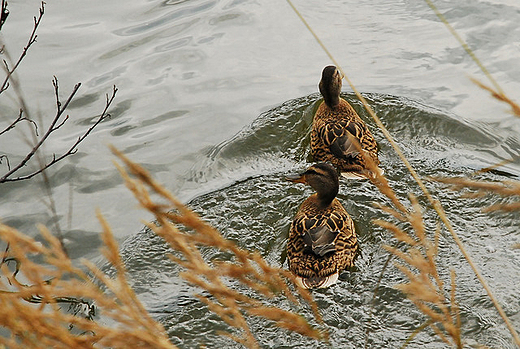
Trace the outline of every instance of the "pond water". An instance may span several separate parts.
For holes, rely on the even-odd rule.
[[[57,75],[63,100],[76,82],[83,82],[78,95],[68,111],[71,119],[46,145],[46,154],[61,153],[103,109],[105,96],[114,84],[120,89],[109,119],[100,125],[74,155],[48,171],[68,249],[72,257],[101,261],[95,208],[100,208],[116,233],[135,288],[146,307],[165,326],[174,344],[183,347],[239,347],[215,332],[226,328],[192,296],[196,291],[177,278],[177,268],[166,261],[161,242],[142,229],[141,219],[151,218],[139,209],[114,168],[107,144],[112,144],[153,173],[166,187],[239,245],[260,251],[272,264],[285,266],[282,256],[290,221],[301,201],[312,192],[308,188],[283,181],[284,175],[308,167],[308,130],[320,96],[316,90],[322,67],[331,63],[285,1],[153,1],[149,0],[72,2],[60,0],[47,4],[38,39],[19,68],[18,76],[30,113],[47,124],[55,113],[52,76]],[[368,100],[421,176],[474,176],[475,171],[507,159],[514,159],[498,173],[479,174],[476,178],[491,180],[517,179],[520,174],[520,120],[469,80],[469,75],[485,81],[482,73],[423,1],[326,1],[302,1],[294,2],[352,80]],[[355,271],[344,275],[341,282],[331,289],[314,292],[331,334],[331,347],[355,348],[365,343],[365,332],[370,325],[369,347],[397,347],[425,320],[422,315],[392,286],[404,279],[398,271],[390,267],[383,276],[374,312],[370,304],[374,288],[388,255],[381,246],[392,243],[388,233],[370,222],[383,216],[371,203],[387,201],[369,182],[342,182],[339,197],[356,222],[362,251]],[[520,241],[517,213],[483,213],[480,209],[499,200],[492,196],[466,201],[440,184],[428,182],[429,187],[442,202],[464,244],[481,269],[516,328],[520,328],[520,251],[511,247]],[[520,5],[514,1],[472,1],[457,4],[447,1],[435,3],[511,97],[519,90]],[[509,333],[448,234],[443,235],[438,263],[444,270],[457,269],[458,297],[462,310],[464,338],[495,347],[513,348]],[[2,221],[36,237],[37,223],[51,224],[52,216],[46,207],[40,178],[0,186]],[[381,165],[399,196],[420,192],[377,127],[345,85],[345,95],[371,127],[381,147]],[[40,3],[34,0],[8,4],[11,14],[2,30],[4,43],[12,56],[17,56],[27,39]],[[262,347],[315,347],[320,344],[259,322],[253,323]],[[0,152],[15,161],[29,148],[16,130],[9,139],[0,138]],[[12,92],[0,96],[1,130],[19,109]],[[445,347],[430,331],[423,331],[414,341],[412,346]]]

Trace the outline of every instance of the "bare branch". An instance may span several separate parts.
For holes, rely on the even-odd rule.
[[[7,155],[3,154],[4,155],[0,155],[0,164],[2,163],[2,159],[6,159],[7,164],[8,168],[9,171],[10,169],[10,164],[9,159]]]
[[[9,10],[7,8],[7,1],[3,0],[1,1],[0,16],[0,31],[9,14]]]
[[[77,139],[77,140],[68,150],[68,151],[58,157],[54,154],[51,161],[40,167],[40,169],[30,174],[14,178],[8,178],[12,173],[17,172],[12,170],[6,175],[0,179],[0,183],[14,181],[19,181],[31,178],[40,173],[41,173],[51,166],[65,158],[76,153],[78,145],[88,136],[97,125],[110,116],[108,110],[114,99],[118,90],[114,84],[111,96],[107,93],[106,98],[106,104],[104,109],[97,119],[95,123]],[[44,136],[58,128],[54,126],[57,119],[55,119]],[[71,96],[69,98],[61,110],[60,115],[61,115],[70,102]],[[38,143],[41,145],[43,139]],[[76,89],[71,95],[75,94]],[[79,84],[75,86],[79,88]]]
[[[69,115],[66,115],[62,122],[55,127],[54,127],[53,131],[54,131],[62,127],[67,120],[69,119]]]
[[[30,36],[28,41],[16,63],[14,65],[12,69],[9,69],[6,61],[4,60],[5,65],[5,69],[7,74],[0,88],[0,94],[6,90],[9,86],[9,81],[13,73],[17,68],[23,59],[26,55],[31,45],[35,42],[37,37],[36,33],[37,29],[41,22],[44,12],[45,4],[46,3],[42,1],[38,17],[34,16],[34,25]],[[3,13],[3,7],[2,10],[2,18],[4,18]],[[4,1],[2,1],[2,6],[4,5]],[[2,52],[7,55],[6,51]]]
[[[16,120],[15,120],[7,127],[2,131],[0,131],[0,136],[5,133],[12,129],[16,126],[16,124],[24,120],[25,120],[33,124],[35,128],[35,132],[37,136],[38,134],[38,126],[36,122],[35,121],[23,116],[23,109],[20,109],[19,114]]]
[[[22,161],[12,169],[6,173],[3,177],[0,178],[0,183],[13,180],[8,178],[24,166],[34,156],[37,151],[50,135],[53,132],[57,130],[56,125],[60,118],[72,99],[75,95],[81,85],[80,82],[74,86],[73,90],[62,108],[61,107],[57,110],[56,115],[45,133],[39,141],[35,145],[32,150],[28,153]],[[56,94],[58,94],[58,87],[57,80],[58,79],[54,78],[53,83],[55,86]],[[40,173],[43,169],[37,172]],[[19,180],[21,179],[14,179]],[[59,99],[59,97],[56,98]]]

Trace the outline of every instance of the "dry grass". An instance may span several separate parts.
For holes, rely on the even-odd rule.
[[[163,327],[151,318],[127,282],[125,267],[118,252],[118,247],[109,227],[102,216],[98,214],[103,230],[104,256],[116,273],[112,278],[86,259],[79,268],[73,264],[59,240],[44,227],[40,228],[43,239],[41,243],[5,225],[0,225],[0,237],[8,245],[0,262],[0,325],[9,335],[0,337],[0,347],[19,348],[38,347],[71,348],[111,347],[116,348],[173,348]],[[156,215],[157,224],[146,224],[183,257],[170,257],[187,270],[180,275],[189,282],[210,293],[211,297],[197,296],[229,325],[239,329],[238,333],[223,333],[247,347],[254,348],[260,347],[248,324],[248,317],[254,316],[271,320],[276,326],[320,340],[327,340],[327,332],[311,326],[308,321],[296,312],[280,309],[269,305],[269,298],[285,296],[294,307],[305,303],[313,310],[317,324],[322,322],[316,305],[307,291],[296,287],[292,275],[288,271],[270,266],[259,254],[240,249],[179,202],[153,180],[146,171],[114,150],[125,164],[133,178],[119,166],[127,185],[143,207]],[[233,255],[233,261],[208,262],[201,256],[200,247],[215,248]],[[158,195],[165,205],[152,200],[149,191]],[[230,280],[238,281],[242,286],[233,288],[226,284]],[[238,288],[249,290],[255,297],[248,297]]]
[[[7,226],[0,225],[0,235],[8,247],[0,263],[0,324],[11,336],[0,338],[0,346],[15,348],[37,347],[76,348],[106,347],[123,348],[174,348],[161,325],[151,318],[128,285],[125,275],[125,268],[118,254],[118,247],[106,222],[98,215],[103,227],[104,255],[117,272],[111,278],[90,262],[84,260],[82,268],[73,265],[59,241],[46,228],[41,228],[44,244],[40,243]],[[268,319],[278,326],[316,339],[327,340],[327,333],[314,327],[298,313],[270,306],[268,299],[283,296],[295,307],[305,303],[313,310],[315,323],[322,323],[317,307],[307,291],[294,286],[292,274],[285,270],[269,266],[258,253],[243,250],[224,238],[220,233],[183,205],[153,180],[147,172],[114,150],[127,169],[119,168],[127,185],[143,207],[155,215],[157,224],[147,224],[155,233],[163,238],[180,257],[171,256],[172,260],[186,269],[180,275],[190,283],[210,293],[211,297],[197,296],[228,324],[237,329],[237,333],[222,333],[248,347],[255,348],[260,347],[248,323],[248,317],[255,316]],[[399,199],[384,176],[380,175],[372,162],[375,177],[370,180],[392,201],[392,207],[379,205],[379,209],[393,217],[388,220],[376,220],[375,223],[388,230],[399,243],[400,248],[384,246],[397,260],[394,265],[408,278],[406,282],[396,285],[428,319],[403,345],[408,345],[417,332],[429,327],[444,343],[457,348],[463,347],[459,309],[456,299],[456,275],[452,269],[446,281],[439,274],[437,263],[440,226],[434,231],[426,231],[422,209],[415,196],[410,195],[406,204]],[[451,227],[440,204],[433,199],[388,132],[347,77],[349,83],[406,166],[445,225],[491,298],[512,334],[516,344],[520,346],[518,336],[470,259]],[[520,193],[520,184],[515,181],[494,183],[458,178],[454,179],[436,179],[452,186],[455,190],[473,190],[467,197],[491,194],[517,198]],[[520,107],[502,92],[498,85],[492,88],[474,80],[481,88],[491,93],[493,97],[508,104],[515,115],[520,116]],[[216,248],[232,256],[231,261],[207,261],[201,256],[200,247]],[[520,207],[519,202],[491,206],[484,210],[517,211]],[[288,1],[336,65],[340,67],[293,5]],[[94,320],[96,313],[113,323],[108,327]],[[239,282],[239,287],[228,287],[230,279]],[[68,311],[61,308],[65,305],[73,305]],[[158,195],[160,200],[152,200],[151,195]]]
[[[508,104],[511,108],[512,113],[517,116],[520,117],[520,106],[506,95],[498,86],[494,89],[490,87],[475,79],[472,79],[473,82],[481,88],[491,93],[492,97],[500,101]]]
[[[410,228],[406,232],[396,224],[383,220],[375,220],[375,223],[389,230],[400,243],[400,249],[390,246],[384,246],[393,256],[397,257],[396,267],[400,269],[409,281],[405,283],[396,285],[415,305],[428,319],[420,330],[429,327],[447,344],[462,349],[461,326],[459,310],[456,300],[456,284],[455,273],[452,269],[449,286],[440,278],[435,260],[438,252],[439,227],[435,232],[426,233],[421,208],[413,194],[409,197],[411,208],[407,209],[392,189],[384,176],[378,174],[375,178],[371,178],[372,183],[377,186],[380,191],[391,200],[395,208],[378,205],[382,211],[392,216],[395,220],[406,223]],[[440,203],[433,198],[413,169],[408,169],[417,182],[444,225],[450,232],[456,243],[494,304],[512,335],[514,342],[520,346],[520,340],[510,321],[470,257],[451,225]],[[518,198],[520,194],[520,181],[505,181],[497,183],[478,181],[462,178],[444,178],[436,180],[452,185],[455,190],[463,190],[473,189],[473,193],[466,193],[465,197],[480,197],[491,192],[509,198]],[[517,201],[512,203],[494,205],[483,209],[485,211],[515,211],[520,209],[520,203]],[[520,110],[518,106],[508,98],[504,98],[503,94],[496,92],[493,95],[500,100],[510,104],[515,114]],[[365,160],[372,172],[378,167],[367,156]],[[406,342],[404,348],[418,332],[414,332]],[[408,161],[402,160],[409,167]]]
[[[492,193],[507,198],[516,200],[511,203],[497,204],[482,209],[484,212],[497,211],[499,210],[511,212],[520,210],[520,182],[511,180],[499,182],[478,181],[465,178],[436,178],[434,179],[440,182],[445,183],[450,185],[452,190],[465,190],[465,192],[462,196],[466,198],[473,198],[480,197]]]
[[[455,297],[456,286],[455,277],[455,271],[451,269],[451,279],[448,287],[439,275],[436,261],[438,254],[438,242],[440,229],[436,230],[432,240],[426,235],[421,208],[415,197],[411,195],[410,199],[413,204],[413,208],[405,217],[403,221],[409,223],[411,227],[410,232],[403,230],[396,224],[381,220],[376,220],[375,223],[392,232],[394,236],[401,244],[399,249],[391,246],[384,247],[399,260],[394,265],[407,277],[408,281],[394,286],[403,292],[428,319],[426,323],[445,343],[458,348],[462,348],[461,327],[459,309]]]
[[[109,277],[89,261],[82,261],[87,273],[81,268],[76,267],[67,256],[60,243],[48,230],[42,227],[43,244],[5,225],[0,225],[0,234],[9,247],[2,261],[0,284],[0,325],[10,333],[9,337],[0,336],[0,345],[10,348],[33,348],[38,347],[71,348],[111,347],[118,348],[176,348],[169,341],[163,328],[149,316],[126,281],[124,266],[118,254],[118,247],[106,222],[99,216],[104,231],[102,236],[105,244],[104,255],[118,273],[113,277]],[[113,326],[106,326],[92,320],[95,312],[117,324]],[[61,306],[72,306],[71,312],[64,310]],[[16,266],[13,271],[11,264]]]
[[[408,284],[397,285],[430,320],[426,322],[439,336],[443,341],[457,347],[462,347],[460,335],[460,322],[457,307],[455,301],[455,279],[452,271],[450,297],[445,297],[444,285],[438,277],[437,270],[432,253],[431,244],[428,239],[419,238],[423,231],[417,229],[423,225],[418,223],[418,218],[408,211],[397,197],[384,176],[378,174],[370,180],[377,186],[379,190],[391,200],[395,208],[385,207],[379,207],[384,211],[391,214],[394,218],[411,224],[411,231],[407,233],[391,223],[378,221],[392,232],[396,238],[409,247],[414,246],[403,253],[388,246],[391,252],[412,268],[403,267],[400,263],[398,266],[410,280]],[[423,181],[411,165],[392,136],[361,94],[350,80],[337,61],[292,2],[292,0],[286,0],[334,64],[338,67],[345,79],[405,166],[444,225],[451,235],[455,243],[473,271],[509,330],[515,343],[520,347],[520,337],[489,286],[463,245],[446,214],[440,202],[433,198]],[[510,105],[514,114],[520,116],[520,107],[507,96],[466,44],[449,24],[435,7],[431,1],[425,0],[446,25],[494,85],[496,89],[477,83],[483,88],[492,93],[494,97]],[[379,173],[374,163],[366,156],[365,161],[370,164],[369,169],[375,173]],[[441,304],[450,304],[449,308],[439,308],[441,313],[431,312]],[[421,299],[421,293],[436,295],[437,298]],[[429,282],[422,284],[415,282],[421,280],[435,280],[433,284]],[[436,326],[434,322],[439,322],[443,328]],[[425,264],[422,257],[428,257]],[[435,299],[439,303],[430,302]],[[410,198],[412,202],[416,199]]]
[[[382,211],[389,215],[396,221],[404,224],[410,228],[406,231],[397,224],[387,220],[377,219],[374,223],[388,230],[399,243],[400,248],[389,246],[383,246],[398,260],[393,264],[407,277],[408,282],[395,285],[397,289],[401,290],[428,319],[420,330],[429,327],[448,345],[462,349],[461,326],[459,308],[456,301],[455,293],[456,289],[455,273],[452,269],[449,290],[439,274],[436,260],[438,253],[438,244],[440,232],[440,227],[432,234],[428,234],[425,227],[422,209],[416,197],[410,194],[409,199],[410,207],[406,207],[397,196],[384,176],[377,169],[377,165],[366,155],[365,160],[369,169],[377,175],[370,180],[380,191],[392,201],[393,207],[376,204]],[[408,344],[418,332],[414,332],[404,345]]]
[[[257,253],[244,250],[227,240],[214,228],[205,222],[196,214],[187,208],[153,180],[145,170],[128,159],[116,150],[112,150],[126,166],[127,170],[116,164],[124,179],[127,186],[135,195],[141,206],[155,215],[156,223],[147,226],[167,242],[173,250],[182,253],[182,258],[170,255],[171,259],[187,270],[179,275],[190,283],[210,293],[212,297],[198,296],[208,307],[229,325],[240,330],[240,335],[226,334],[247,347],[258,348],[258,343],[249,327],[247,320],[247,316],[258,316],[272,321],[278,326],[315,339],[327,339],[327,332],[315,328],[298,313],[270,306],[265,300],[281,295],[285,296],[293,305],[299,306],[303,299],[312,309],[317,322],[322,323],[317,306],[312,299],[308,291],[294,286],[294,276],[286,270],[271,266]],[[232,261],[205,261],[201,254],[200,247],[215,248],[232,256]],[[242,289],[246,288],[255,294],[254,298],[247,296],[236,288],[227,285],[226,280],[234,280],[240,282]],[[149,197],[151,193],[159,196],[167,204],[158,204]],[[185,227],[184,231],[180,230],[179,226]],[[295,288],[297,295],[293,295]]]

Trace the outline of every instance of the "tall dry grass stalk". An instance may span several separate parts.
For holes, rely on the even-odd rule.
[[[155,215],[156,223],[147,223],[147,226],[166,241],[174,251],[180,252],[182,258],[170,255],[171,259],[187,270],[179,274],[187,281],[210,293],[211,297],[199,295],[199,299],[229,325],[240,330],[241,334],[222,333],[249,348],[259,348],[258,343],[248,324],[248,316],[261,317],[272,321],[278,326],[318,340],[326,340],[328,336],[327,332],[311,326],[308,321],[297,312],[277,308],[268,304],[265,300],[281,295],[287,298],[293,306],[299,307],[302,300],[312,309],[316,322],[323,323],[317,307],[307,290],[295,286],[293,275],[286,270],[271,266],[258,253],[244,250],[225,238],[215,229],[181,203],[155,181],[143,168],[132,162],[114,148],[111,149],[125,165],[127,170],[116,164],[124,179],[127,186],[134,194],[141,206]],[[230,255],[232,261],[206,261],[201,254],[201,247],[209,247],[217,249]],[[164,204],[159,204],[151,198],[150,194],[157,194]],[[229,280],[239,281],[240,285],[230,286]],[[248,296],[244,293],[253,293],[255,296]]]
[[[91,262],[83,259],[80,267],[73,265],[59,240],[44,227],[40,228],[43,239],[41,243],[5,225],[0,225],[0,236],[7,246],[0,263],[0,325],[9,335],[0,337],[0,347],[17,348],[37,347],[74,348],[108,347],[119,348],[176,348],[170,343],[163,327],[151,318],[128,284],[125,267],[118,252],[118,246],[106,221],[97,213],[103,228],[104,256],[115,271],[115,276],[109,276]],[[114,150],[127,167],[128,172],[118,165],[126,183],[143,207],[155,214],[157,222],[146,224],[183,257],[170,257],[187,270],[180,275],[189,282],[210,293],[211,297],[198,295],[199,299],[231,326],[240,329],[239,333],[221,333],[250,348],[260,348],[248,323],[248,317],[260,317],[270,320],[277,326],[320,340],[325,340],[329,337],[325,330],[313,327],[298,312],[276,308],[268,303],[268,299],[282,296],[289,300],[289,306],[294,308],[306,305],[313,311],[316,323],[323,324],[318,309],[308,291],[295,286],[293,276],[286,270],[270,266],[258,253],[245,251],[226,239],[216,230],[179,202],[168,192],[154,181],[146,171]],[[203,247],[215,248],[228,253],[233,257],[233,261],[206,261],[199,250]],[[158,195],[164,204],[151,199],[150,192]],[[229,282],[238,282],[241,286],[229,286]]]
[[[379,118],[345,73],[338,62],[324,44],[313,29],[294,5],[291,0],[287,0],[288,3],[324,51],[338,68],[343,75],[345,79],[385,137],[405,166],[444,225],[451,235],[455,243],[471,268],[503,320],[511,334],[515,343],[520,347],[520,337],[490,288],[469,254],[455,231],[440,202],[433,198],[420,176],[416,172],[403,153],[400,148]],[[392,189],[388,185],[385,177],[379,175],[371,181],[396,205],[397,210],[389,208],[383,208],[388,212],[393,214],[396,218],[408,220],[408,213],[402,210],[402,206]],[[507,98],[500,87],[491,76],[465,43],[461,40],[461,44],[483,71],[493,84],[498,92],[494,93],[495,97],[510,103],[515,114],[519,109],[514,106],[511,99]],[[451,32],[458,38],[460,38],[444,18],[444,23],[448,26]],[[430,0],[425,0],[438,15],[440,14]],[[453,343],[458,346],[461,340],[453,337]],[[455,334],[460,333],[460,331],[449,331],[448,334]],[[426,310],[425,308],[419,307],[420,310]],[[432,314],[425,313],[425,315],[431,316]],[[490,92],[494,89],[487,88]],[[367,162],[371,162],[369,158]]]
[[[9,246],[1,261],[0,292],[0,324],[9,336],[0,336],[0,345],[9,348],[90,348],[95,347],[132,348],[176,348],[169,341],[162,326],[150,317],[128,284],[125,275],[125,269],[118,253],[118,247],[108,225],[98,213],[103,229],[102,237],[105,245],[103,254],[116,271],[115,276],[110,277],[89,261],[83,261],[83,268],[75,267],[63,249],[59,240],[44,227],[40,228],[44,242],[40,243],[8,226],[0,225],[0,236]],[[101,315],[105,320],[115,324],[110,326],[93,321],[95,314]],[[70,312],[61,308],[69,307]]]
[[[392,216],[395,221],[406,224],[409,228],[405,230],[395,223],[381,219],[375,219],[374,223],[388,230],[399,243],[399,248],[387,245],[383,246],[398,260],[393,264],[408,278],[407,282],[395,285],[397,289],[401,290],[428,319],[421,330],[427,327],[431,328],[446,344],[458,348],[462,348],[461,325],[459,310],[456,300],[456,292],[455,272],[451,270],[449,289],[439,274],[436,260],[438,253],[438,244],[440,233],[440,227],[431,235],[426,230],[421,207],[416,196],[409,194],[409,208],[398,198],[384,175],[377,171],[377,166],[369,156],[365,156],[358,142],[352,138],[352,140],[364,158],[368,168],[376,175],[370,181],[392,202],[394,207],[376,204],[382,211]],[[418,332],[414,332],[403,346],[408,344]],[[367,335],[367,345],[369,332]]]
[[[500,88],[496,88],[494,89],[484,84],[476,79],[472,78],[471,80],[478,86],[483,89],[491,93],[492,97],[496,99],[501,102],[508,104],[511,108],[512,113],[517,116],[520,117],[520,105],[519,105],[506,95]]]

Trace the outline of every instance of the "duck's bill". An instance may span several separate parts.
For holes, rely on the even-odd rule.
[[[305,178],[305,176],[301,174],[296,174],[294,175],[290,175],[286,176],[286,180],[297,183],[306,183]]]

